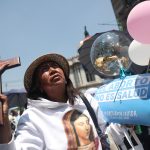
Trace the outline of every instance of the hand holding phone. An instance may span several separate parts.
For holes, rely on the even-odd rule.
[[[20,61],[20,57],[16,57],[12,58],[4,60],[0,60],[0,95],[2,92],[2,85],[1,76],[3,72],[7,69],[13,68],[21,65]],[[3,125],[3,115],[2,110],[3,112],[2,108],[3,110],[1,99],[0,102],[0,125]]]

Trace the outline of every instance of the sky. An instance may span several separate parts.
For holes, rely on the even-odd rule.
[[[2,87],[3,91],[7,91],[11,89],[18,89],[23,88],[23,82],[24,74],[26,70],[30,63],[38,57],[44,54],[55,52],[61,54],[67,58],[70,58],[74,56],[78,55],[78,51],[80,41],[84,39],[84,26],[86,25],[88,31],[91,36],[97,33],[102,32],[108,31],[113,29],[117,29],[116,19],[112,7],[110,0],[1,0],[0,3],[0,60],[4,60],[10,58],[16,57],[20,57],[21,62],[21,66],[10,69],[5,71],[2,75]],[[107,25],[101,25],[103,24],[109,24]]]

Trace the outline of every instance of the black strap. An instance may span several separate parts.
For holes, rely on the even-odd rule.
[[[83,93],[80,93],[80,97],[81,97],[83,101],[86,106],[89,113],[95,125],[97,132],[100,138],[101,136],[102,138],[103,134],[98,124],[97,118],[95,113],[89,102],[86,97],[85,97]]]

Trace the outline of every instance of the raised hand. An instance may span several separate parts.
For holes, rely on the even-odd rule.
[[[8,62],[1,62],[0,60],[0,76],[2,74],[5,69],[9,64]]]
[[[0,137],[0,143],[8,143],[11,139],[11,135],[12,137],[11,133],[11,129],[10,122],[8,116],[8,103],[7,96],[6,96],[2,94],[0,94],[0,99],[2,107],[1,106],[2,110],[1,109],[3,118],[3,123],[4,124],[0,125],[0,134],[1,132]]]

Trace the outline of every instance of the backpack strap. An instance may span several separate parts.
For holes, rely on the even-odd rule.
[[[85,94],[81,93],[79,95],[83,101],[86,106],[89,113],[94,123],[97,133],[100,138],[100,140],[102,147],[103,150],[110,150],[110,145],[108,137],[105,133],[104,135],[98,124],[98,121],[95,113],[91,105],[87,99],[84,95]]]
[[[86,106],[89,113],[93,121],[96,128],[97,132],[100,138],[101,137],[102,137],[103,134],[98,124],[97,118],[95,113],[89,102],[86,97],[85,97],[83,93],[80,93],[80,96]]]

